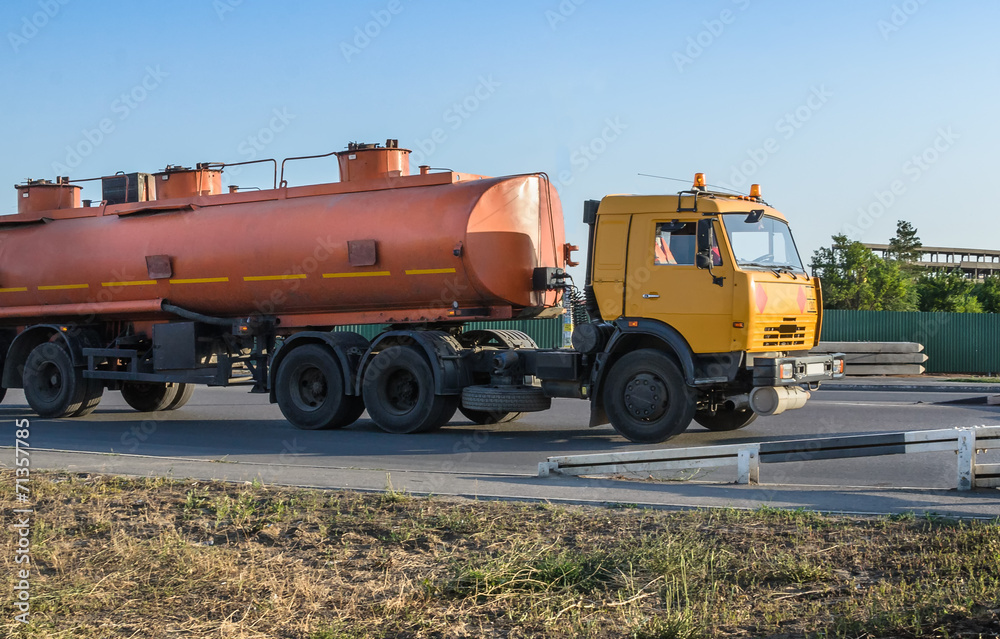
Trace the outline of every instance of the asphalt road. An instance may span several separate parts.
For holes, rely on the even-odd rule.
[[[679,447],[957,427],[1000,423],[1000,407],[958,403],[976,396],[948,393],[818,391],[804,409],[757,421],[745,429],[730,433],[713,433],[693,424],[686,433],[662,445],[635,445],[618,436],[610,426],[588,429],[589,403],[577,400],[556,400],[548,412],[531,414],[515,424],[488,427],[472,425],[459,414],[439,432],[413,435],[391,435],[378,430],[366,415],[352,427],[336,431],[299,431],[290,426],[265,396],[248,394],[242,389],[199,389],[186,408],[169,413],[141,414],[130,409],[116,392],[108,392],[95,413],[83,419],[46,421],[34,418],[19,391],[11,391],[0,409],[0,422],[10,426],[2,430],[13,440],[14,419],[31,419],[31,448],[82,453],[136,455],[155,460],[181,459],[262,465],[390,472],[422,472],[488,476],[533,475],[546,456],[670,447]],[[765,465],[762,469],[762,483],[831,486],[954,488],[956,471],[954,454],[929,454]],[[729,482],[735,480],[735,469],[679,474],[696,481]]]

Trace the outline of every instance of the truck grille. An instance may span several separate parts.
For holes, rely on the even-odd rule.
[[[760,317],[751,337],[751,350],[807,350],[813,346],[816,326],[815,316],[811,317]]]

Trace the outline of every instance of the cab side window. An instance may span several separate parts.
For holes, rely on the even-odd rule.
[[[693,221],[688,223],[674,222],[657,223],[654,241],[654,265],[695,265],[696,237],[696,225]]]

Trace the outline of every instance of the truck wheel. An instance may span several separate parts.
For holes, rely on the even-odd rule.
[[[667,355],[652,349],[643,349],[628,353],[618,361],[608,373],[605,384],[604,395],[605,408],[616,431],[629,440],[638,443],[656,443],[665,441],[683,432],[691,422],[697,407],[693,392],[686,384],[679,368]]]
[[[379,428],[387,432],[401,434],[431,431],[442,426],[450,420],[458,406],[458,397],[434,395],[433,375],[429,364],[422,354],[407,346],[392,346],[377,354],[365,372],[362,388],[364,400],[371,418]]]
[[[83,378],[82,371],[74,367],[69,353],[57,343],[48,342],[39,345],[28,355],[23,376],[23,387],[26,398],[30,406],[40,417],[53,419],[72,416],[81,410],[87,398],[88,382]]]
[[[710,431],[723,432],[737,430],[746,426],[755,421],[758,415],[750,409],[745,409],[741,410],[719,410],[713,415],[705,411],[696,411],[694,418],[696,422]]]
[[[2,403],[5,396],[7,392],[7,388],[0,387],[0,403]]]
[[[524,416],[525,412],[487,411],[481,411],[466,408],[463,406],[458,409],[467,419],[478,425],[493,425],[513,422],[519,420]]]
[[[354,423],[365,409],[360,397],[347,395],[342,371],[332,352],[321,345],[308,344],[295,349],[283,359],[277,372],[275,392],[278,405],[285,418],[295,427],[304,430],[339,429]]]
[[[462,398],[462,404],[464,408],[493,414],[499,414],[523,412],[537,412],[546,410],[551,407],[551,399],[545,395],[541,388],[532,386],[470,386],[463,389]]]
[[[179,409],[186,405],[193,395],[195,384],[178,384],[179,389],[176,398],[165,408],[162,410],[170,411]]]
[[[95,411],[102,398],[104,391],[104,384],[101,380],[95,379],[86,379],[85,384],[86,388],[84,400],[80,408],[71,416],[76,417],[80,417],[88,415]]]
[[[138,412],[156,412],[165,410],[177,397],[179,390],[179,384],[170,383],[142,382],[127,382],[122,385],[121,393],[123,398],[128,405]]]

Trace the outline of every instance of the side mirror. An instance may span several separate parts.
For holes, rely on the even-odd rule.
[[[713,265],[712,263],[712,259],[710,256],[703,253],[698,253],[695,260],[697,268],[702,269],[711,270]]]

